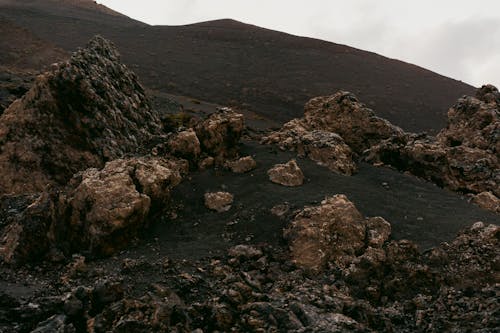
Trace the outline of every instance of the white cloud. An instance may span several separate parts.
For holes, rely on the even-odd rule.
[[[500,1],[496,0],[466,1],[462,0],[422,0],[415,2],[396,0],[311,0],[307,1],[291,0],[210,0],[102,0],[98,2],[139,20],[152,24],[175,25],[186,24],[221,18],[231,18],[264,27],[299,35],[323,39],[352,46],[413,63],[451,77],[476,85],[489,82],[500,86],[500,35]]]

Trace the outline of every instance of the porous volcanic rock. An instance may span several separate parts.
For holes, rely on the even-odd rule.
[[[92,255],[110,255],[123,248],[136,238],[148,222],[148,217],[154,210],[163,209],[167,202],[171,189],[181,181],[181,175],[187,172],[187,163],[180,161],[173,161],[160,158],[143,157],[139,158],[119,159],[108,162],[102,170],[91,168],[77,174],[70,182],[64,191],[57,193],[44,192],[26,197],[3,196],[3,205],[9,207],[10,217],[5,226],[0,231],[0,256],[3,261],[10,263],[20,263],[42,259],[51,249],[66,254],[82,252]]]
[[[235,160],[229,161],[226,162],[226,167],[228,167],[232,172],[237,173],[245,173],[250,171],[256,168],[257,164],[255,160],[250,156],[246,156]]]
[[[186,159],[186,160],[196,162],[201,154],[201,149],[199,140],[195,132],[192,128],[188,128],[190,129],[183,130],[176,133],[172,134],[167,143],[169,152],[172,155]]]
[[[231,205],[233,202],[234,197],[231,193],[225,192],[210,192],[204,194],[205,205],[207,208],[215,211],[220,213],[228,211],[231,209]]]
[[[38,77],[33,86],[22,98],[14,102],[0,117],[0,173],[3,180],[0,185],[0,193],[35,193],[41,191],[49,184],[64,185],[76,172],[92,167],[102,167],[106,161],[121,157],[128,153],[135,153],[142,149],[156,135],[160,134],[161,128],[159,119],[151,109],[142,87],[137,80],[137,77],[122,64],[118,53],[111,43],[100,37],[94,37],[86,47],[74,53],[70,60],[59,64],[50,71]]]
[[[186,172],[186,163],[176,162],[160,158],[146,158],[117,159],[107,163],[102,170],[91,168],[74,177],[70,182],[75,187],[62,198],[65,207],[62,219],[54,225],[54,238],[58,240],[57,244],[61,247],[67,246],[70,252],[85,249],[93,254],[102,255],[110,255],[123,248],[135,238],[147,222],[147,217],[153,207],[165,204],[170,194],[170,190],[182,180],[181,174]]]
[[[270,180],[274,183],[279,184],[285,186],[301,186],[304,181],[304,176],[302,171],[295,160],[291,160],[284,164],[277,164],[267,171]]]
[[[353,152],[340,136],[334,133],[322,130],[308,130],[306,125],[303,120],[294,119],[284,124],[280,130],[272,133],[261,140],[262,144],[274,144],[283,150],[289,150],[297,152],[299,157],[307,157],[321,165],[328,167],[332,171],[337,172],[342,174],[351,175],[356,171],[356,165],[353,159]]]
[[[496,89],[491,86],[485,86],[478,91],[478,96],[482,96],[488,102],[472,97],[465,96],[458,101],[456,105],[448,111],[448,126],[441,131],[436,138],[422,135],[408,133],[402,136],[394,136],[372,147],[366,154],[365,159],[373,164],[386,164],[411,173],[434,182],[441,186],[457,191],[468,193],[492,192],[496,197],[500,196],[500,169],[498,132],[500,132],[500,108],[495,97]]]
[[[367,246],[379,248],[388,240],[391,230],[390,224],[381,217],[365,219],[352,202],[344,195],[335,195],[324,200],[317,206],[306,207],[295,216],[290,224],[284,231],[284,237],[288,240],[292,259],[298,266],[314,270],[321,270],[327,263],[332,262],[341,267],[349,266],[353,259],[364,251]]]
[[[244,127],[244,119],[242,115],[229,108],[219,108],[217,112],[213,113],[206,119],[197,124],[194,129],[200,142],[202,151],[215,158],[215,163],[222,164],[226,159],[235,158],[238,154],[238,146]]]
[[[403,130],[384,119],[377,117],[373,111],[360,102],[354,94],[346,91],[340,91],[332,95],[313,98],[305,104],[305,108],[303,121],[310,130],[314,129],[337,133],[355,153],[360,154],[365,150],[382,140],[395,136],[399,136],[403,134]]]
[[[472,196],[471,201],[472,202],[477,205],[484,209],[492,211],[498,213],[500,213],[500,199],[491,192],[482,192],[480,193]]]

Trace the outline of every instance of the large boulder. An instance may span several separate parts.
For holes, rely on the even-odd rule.
[[[200,142],[202,151],[215,158],[216,163],[222,164],[226,159],[235,158],[238,154],[238,146],[244,127],[244,119],[242,115],[229,108],[220,108],[206,119],[197,124],[194,129]]]
[[[288,240],[292,260],[301,267],[314,270],[321,270],[329,263],[333,263],[341,267],[349,266],[355,257],[362,254],[367,247],[380,248],[390,236],[391,228],[389,223],[380,217],[365,219],[352,202],[344,195],[336,195],[323,200],[319,206],[306,207],[298,213],[288,227],[284,231],[284,237]]]
[[[284,124],[279,131],[274,132],[263,138],[261,142],[265,144],[274,144],[283,150],[289,150],[297,152],[299,157],[307,157],[321,165],[328,167],[332,171],[337,172],[342,174],[351,175],[356,171],[356,165],[353,159],[353,152],[340,136],[332,132],[321,130],[308,130],[306,125],[303,120],[294,119]]]
[[[76,252],[82,252],[91,255],[110,255],[125,247],[138,236],[147,224],[152,213],[165,208],[171,189],[181,181],[181,177],[187,170],[187,164],[182,161],[174,161],[161,158],[144,157],[140,158],[118,159],[107,163],[103,169],[90,168],[76,175],[64,190],[52,193],[44,192],[40,194],[27,196],[5,196],[1,198],[2,206],[0,217],[5,225],[0,228],[0,259],[9,263],[20,263],[39,260],[51,253],[70,254]]]
[[[75,187],[62,198],[64,210],[62,219],[56,221],[53,229],[54,237],[58,246],[64,247],[71,252],[84,250],[97,255],[110,255],[123,248],[133,240],[146,225],[148,216],[151,210],[163,205],[169,197],[171,189],[181,181],[181,174],[186,171],[186,163],[176,162],[160,158],[133,158],[131,159],[118,159],[107,163],[102,170],[91,168],[74,177],[70,183]]]
[[[234,197],[231,193],[227,192],[209,192],[204,194],[204,199],[206,208],[213,210],[219,213],[225,212],[230,210],[234,199]]]
[[[74,53],[69,61],[55,65],[51,71],[39,76],[31,89],[20,99],[14,102],[0,117],[0,173],[4,180],[0,184],[0,193],[35,193],[41,191],[49,184],[64,185],[76,172],[92,167],[102,167],[105,162],[144,149],[152,138],[160,133],[160,121],[151,108],[137,77],[121,63],[119,54],[111,43],[100,37],[94,37],[86,47]]]

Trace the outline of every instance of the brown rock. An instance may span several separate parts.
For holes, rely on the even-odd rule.
[[[194,130],[191,128],[183,131],[178,132],[171,136],[168,142],[169,151],[172,155],[192,161],[196,162],[201,152],[200,142],[199,141]]]
[[[162,204],[168,197],[171,189],[179,183],[181,179],[179,170],[185,168],[185,165],[159,158],[120,159],[108,162],[102,170],[94,169],[88,169],[72,180],[74,187],[63,199],[65,219],[58,221],[53,228],[53,237],[62,243],[66,243],[71,252],[86,249],[95,254],[109,255],[121,249],[136,237],[139,230],[145,226],[152,203]]]
[[[326,166],[332,171],[348,175],[352,175],[356,170],[356,165],[353,159],[353,153],[340,136],[331,132],[320,130],[307,130],[308,125],[303,120],[293,119],[284,125],[279,131],[271,133],[270,135],[262,139],[262,143],[267,144],[276,144],[283,150],[287,150],[296,151],[299,157],[307,157],[321,165]]]
[[[498,140],[498,134],[500,130],[500,110],[497,97],[499,92],[492,86],[485,86],[477,92],[478,98],[464,96],[448,112],[448,126],[439,133],[436,138],[408,133],[402,136],[394,136],[372,147],[365,155],[365,159],[374,164],[387,164],[434,182],[440,186],[446,187],[452,190],[471,193],[492,192],[496,197],[500,196],[500,162],[499,158],[500,144]]]
[[[237,173],[245,173],[250,171],[256,168],[257,164],[254,159],[250,156],[246,156],[235,160],[226,162],[226,167],[228,167],[232,172]]]
[[[205,120],[196,125],[195,130],[196,134],[199,139],[201,145],[202,151],[215,158],[217,163],[222,163],[223,160],[236,157],[237,153],[238,144],[244,128],[244,122],[243,115],[236,112],[229,108],[220,108],[218,111],[212,114]]]
[[[270,180],[275,183],[286,186],[300,186],[303,184],[304,178],[302,171],[298,165],[295,160],[291,160],[284,164],[278,164],[274,166],[267,172]]]
[[[291,223],[284,231],[284,237],[288,240],[292,259],[298,265],[309,269],[318,270],[322,269],[328,262],[332,262],[342,267],[348,266],[355,258],[362,253],[367,244],[379,247],[387,240],[390,234],[390,224],[383,219],[378,217],[366,220],[356,208],[353,203],[349,201],[345,195],[335,195],[324,200],[317,206],[306,207],[296,215]]]
[[[223,212],[229,211],[234,198],[232,194],[227,192],[212,192],[210,193],[205,193],[204,198],[205,202],[205,206],[209,209],[214,210],[220,213]]]
[[[344,91],[339,91],[333,95],[313,98],[305,104],[304,121],[308,128],[336,133],[341,136],[346,143],[355,153],[360,154],[365,150],[376,144],[382,140],[395,136],[401,136],[404,132],[398,127],[393,125],[386,120],[376,116],[374,112],[363,104],[351,93]]]
[[[489,210],[493,212],[500,213],[500,199],[491,192],[482,192],[478,194],[473,196],[471,201],[475,204],[484,209]]]
[[[140,150],[156,135],[160,134],[159,118],[152,111],[144,92],[135,75],[122,64],[118,53],[111,43],[97,36],[90,41],[86,48],[76,52],[68,62],[60,63],[49,72],[39,76],[29,92],[6,109],[0,119],[0,174],[3,180],[0,184],[0,193],[34,193],[43,191],[47,184],[63,185],[77,172],[92,167],[102,167],[106,161]]]

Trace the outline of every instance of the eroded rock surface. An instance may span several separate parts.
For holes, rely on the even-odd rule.
[[[197,124],[194,130],[200,142],[202,150],[216,159],[216,163],[221,163],[228,159],[237,157],[238,153],[238,144],[244,128],[244,120],[242,115],[229,108],[220,108],[218,111],[212,114],[206,119]]]
[[[292,259],[299,266],[310,269],[317,270],[324,268],[327,263],[332,262],[340,266],[345,267],[368,246],[379,248],[388,240],[391,230],[389,223],[380,217],[365,219],[352,202],[349,201],[345,195],[336,195],[325,199],[319,206],[306,207],[294,217],[292,223],[284,230],[284,237],[288,240]]]
[[[291,160],[284,164],[277,164],[267,171],[270,180],[274,183],[279,184],[285,186],[301,186],[304,181],[304,176],[302,171],[295,160]]]
[[[500,199],[495,195],[491,192],[482,192],[476,195],[472,195],[471,202],[472,202],[484,209],[492,211],[498,213],[500,213]]]
[[[499,148],[498,133],[500,133],[500,112],[496,97],[498,93],[493,86],[485,86],[478,91],[478,96],[485,100],[472,97],[463,97],[448,112],[448,126],[440,132],[435,138],[424,135],[408,134],[401,136],[394,136],[372,147],[366,155],[366,160],[375,164],[387,164],[412,173],[455,191],[470,193],[492,192],[497,198],[500,194],[500,162],[498,154]]]
[[[225,212],[230,210],[233,202],[234,197],[231,193],[225,192],[210,192],[204,194],[205,205],[207,208],[215,211],[220,213]]]
[[[171,189],[181,181],[181,175],[187,172],[187,163],[180,161],[172,161],[160,158],[133,158],[129,159],[118,159],[107,163],[103,169],[89,168],[72,179],[66,190],[55,194],[42,193],[23,204],[16,214],[11,213],[10,220],[0,233],[0,255],[2,260],[9,263],[19,263],[43,259],[51,249],[66,254],[76,252],[83,252],[93,255],[110,255],[125,247],[138,236],[147,223],[148,217],[152,210],[163,209],[167,202]]]
[[[263,138],[261,142],[265,144],[274,144],[283,150],[289,150],[297,152],[299,157],[307,157],[321,165],[326,166],[332,171],[348,175],[352,175],[356,170],[356,165],[353,159],[353,152],[340,136],[334,133],[322,130],[309,130],[304,121],[298,119],[294,119],[284,124],[279,131],[271,133],[269,136]]]
[[[250,156],[246,156],[238,159],[226,162],[226,167],[228,167],[232,172],[237,173],[246,173],[256,168],[257,164],[255,160]]]
[[[53,70],[38,77],[29,92],[11,105],[0,118],[0,173],[4,180],[0,185],[0,193],[21,193],[42,191],[49,184],[63,185],[77,172],[90,167],[102,167],[106,161],[121,157],[128,153],[134,153],[141,149],[156,135],[160,133],[159,119],[151,109],[142,87],[138,82],[136,76],[121,63],[119,54],[112,44],[99,36],[90,41],[87,47],[76,52],[69,61],[58,64]]]

